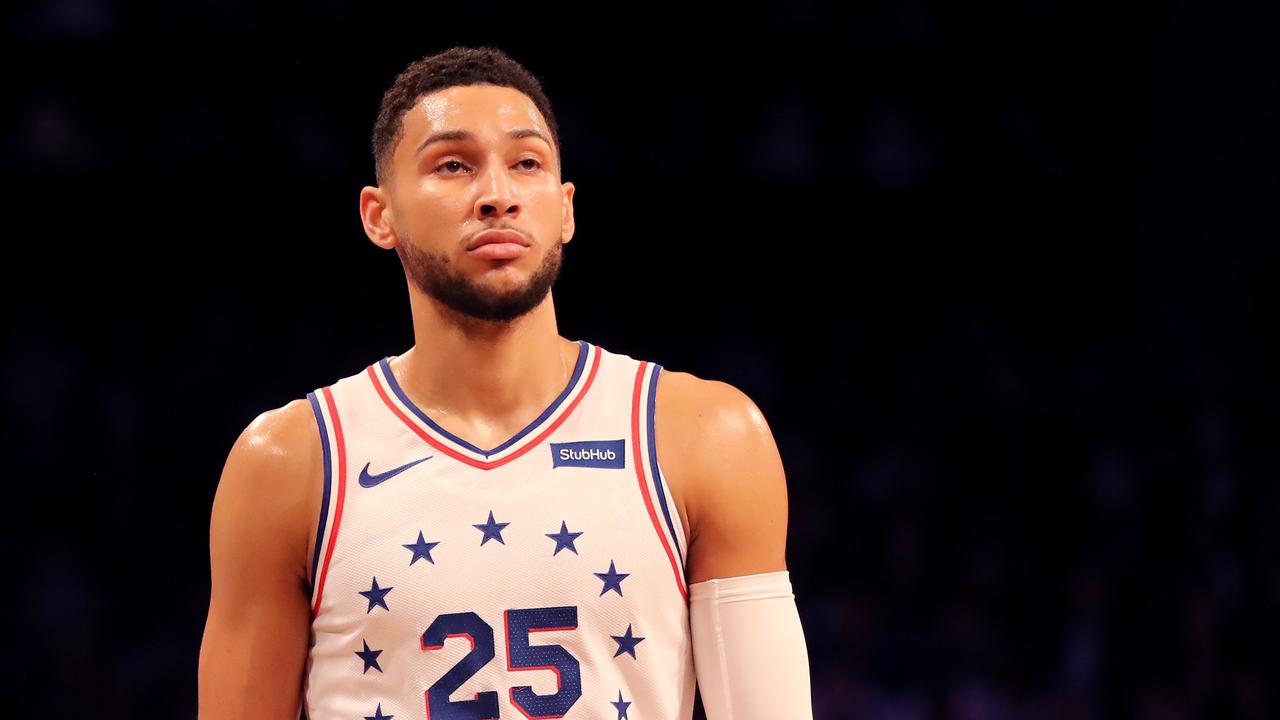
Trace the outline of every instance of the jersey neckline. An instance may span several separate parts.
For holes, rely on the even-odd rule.
[[[420,424],[414,423],[402,413],[395,412],[431,444],[446,452],[449,448],[440,446],[440,440],[465,454],[448,453],[470,464],[480,466],[495,466],[522,454],[527,447],[515,448],[521,441],[553,418],[571,396],[575,398],[553,424],[558,425],[571,412],[590,385],[599,361],[599,351],[588,373],[587,368],[593,347],[590,343],[580,340],[578,355],[573,372],[562,391],[534,420],[510,438],[492,449],[485,450],[455,435],[441,426],[411,400],[400,385],[390,367],[391,357],[385,357],[377,363],[381,373],[371,373],[376,384],[379,379],[383,380],[395,398]],[[383,398],[393,411],[399,410],[384,393]]]

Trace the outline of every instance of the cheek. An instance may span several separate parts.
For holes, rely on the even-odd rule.
[[[403,237],[409,238],[415,246],[423,249],[438,250],[448,245],[451,238],[456,240],[459,228],[467,218],[459,218],[449,202],[426,193],[420,193],[404,202],[397,217],[397,229]]]
[[[564,204],[563,197],[557,185],[554,189],[539,193],[532,206],[537,208],[536,221],[540,227],[544,227],[554,230],[555,236],[558,236],[564,217]]]
[[[463,193],[444,191],[425,182],[412,201],[414,210],[412,212],[416,223],[430,223],[438,226],[442,223],[460,223],[469,218],[474,206]]]

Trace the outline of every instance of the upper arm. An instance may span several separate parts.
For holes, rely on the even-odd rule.
[[[238,438],[225,463],[213,505],[210,529],[211,600],[199,661],[199,713],[202,720],[255,717],[297,717],[310,625],[307,552],[310,536],[308,527],[318,511],[317,491],[323,471],[318,433],[309,403],[300,400],[258,417]]]
[[[686,373],[663,372],[658,390],[655,425],[658,454],[689,535],[686,568],[689,582],[784,570],[787,521],[787,494],[783,466],[770,429],[758,407],[746,395],[727,383],[702,380]]]

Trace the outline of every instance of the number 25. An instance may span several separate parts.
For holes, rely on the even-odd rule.
[[[509,671],[551,670],[556,674],[558,691],[550,695],[537,695],[529,685],[510,687],[510,702],[530,720],[562,717],[582,695],[579,661],[560,645],[529,645],[529,637],[532,632],[577,629],[577,608],[573,606],[556,607],[507,610],[504,614],[504,627]],[[473,612],[440,614],[421,636],[422,650],[442,649],[446,637],[467,637],[473,649],[426,691],[427,716],[429,720],[493,720],[499,718],[497,691],[478,692],[473,700],[450,702],[448,697],[495,656],[493,628]]]

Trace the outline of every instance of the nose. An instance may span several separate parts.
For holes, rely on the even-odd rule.
[[[474,214],[477,219],[487,220],[500,219],[513,219],[519,216],[521,207],[516,196],[516,190],[506,169],[501,162],[490,162],[478,183],[479,192],[474,207]]]

